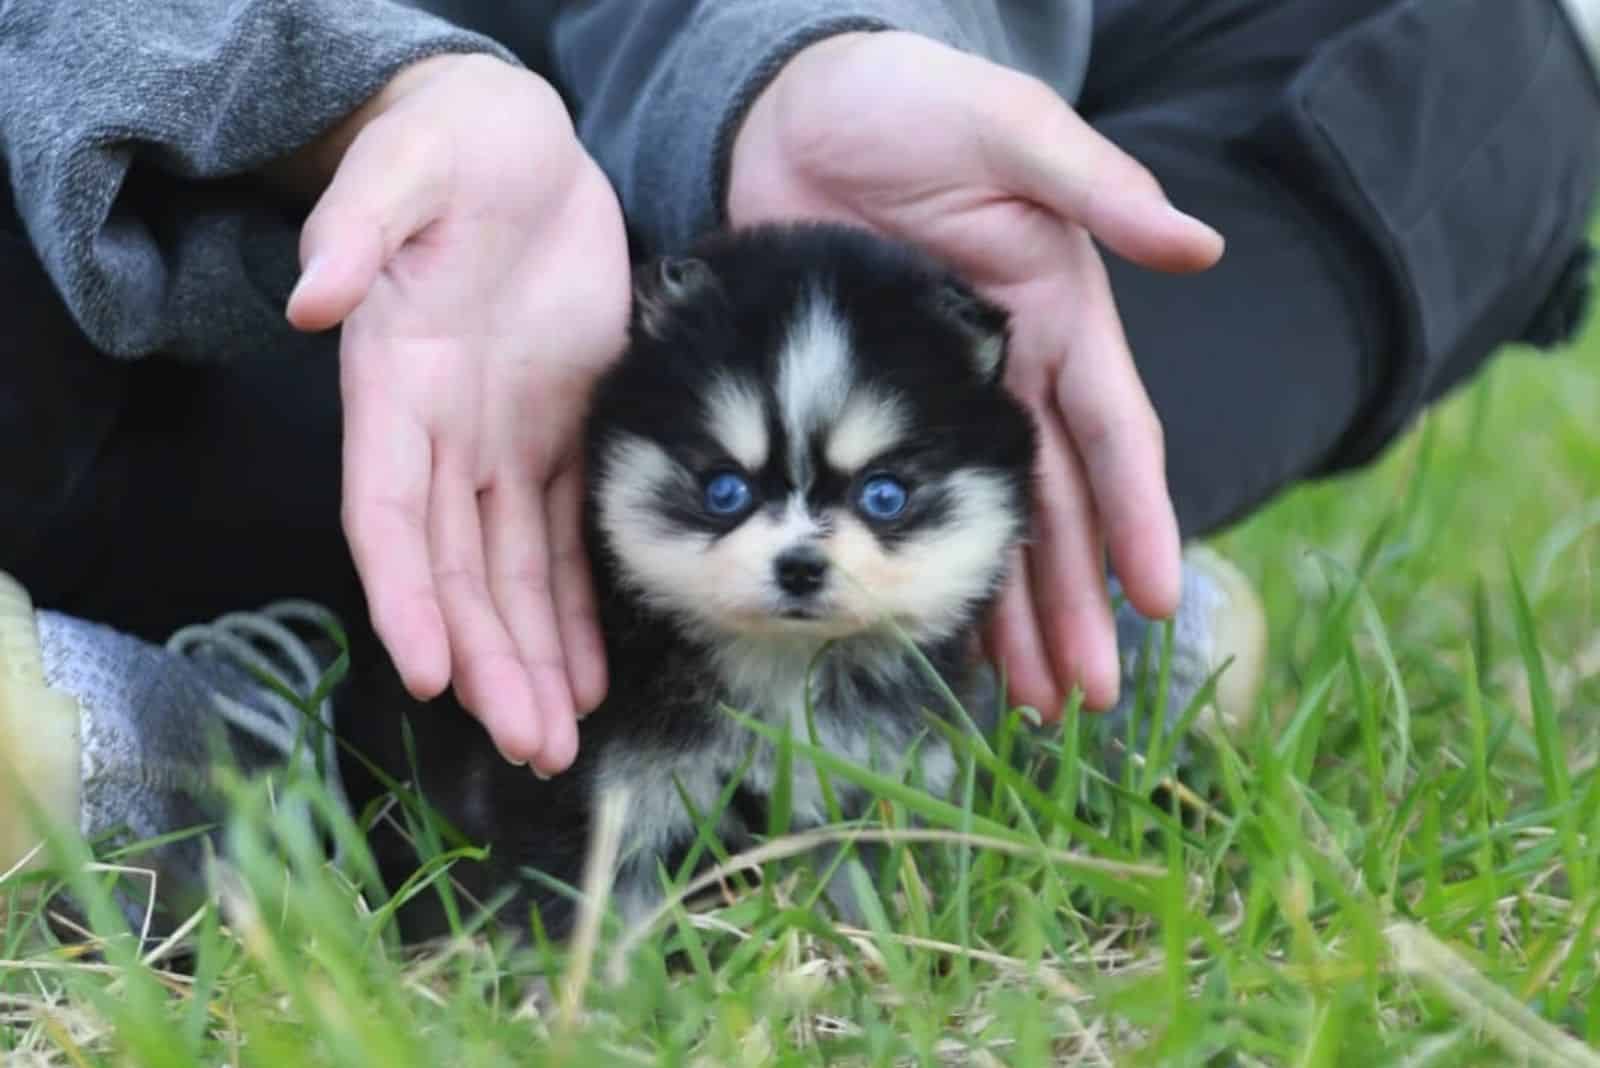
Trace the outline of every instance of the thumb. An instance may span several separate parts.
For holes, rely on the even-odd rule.
[[[1215,264],[1222,254],[1225,240],[1214,228],[1172,206],[1156,178],[1145,167],[1097,131],[1046,88],[1037,102],[1002,117],[985,139],[991,166],[1001,184],[1067,221],[1081,226],[1113,251],[1134,263],[1155,269],[1180,272],[1204,270]],[[1054,111],[1054,120],[1040,123],[1039,109]],[[1051,132],[1040,137],[1041,127]]]
[[[338,325],[361,304],[385,264],[409,241],[440,216],[445,208],[448,170],[444,153],[437,151],[414,118],[395,113],[372,120],[354,140],[302,228],[300,244],[301,276],[287,303],[286,315],[294,328],[317,332]]]

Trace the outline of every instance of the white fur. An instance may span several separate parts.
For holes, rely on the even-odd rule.
[[[775,532],[775,557],[778,552],[814,538],[820,533],[820,527],[816,518],[811,514],[803,493],[798,491],[791,494],[786,503],[782,520]]]
[[[905,721],[894,713],[903,709],[874,709],[850,683],[848,674],[836,671],[829,680],[829,707],[818,707],[820,680],[813,671],[823,641],[806,636],[736,639],[719,645],[714,654],[716,669],[733,709],[788,731],[796,740],[810,740],[806,711],[810,699],[818,744],[852,763],[885,771],[898,770],[913,736],[903,734]],[[853,663],[869,671],[882,689],[894,694],[916,692],[917,668],[905,657],[898,638],[888,634],[868,634],[852,638]],[[794,826],[824,823],[828,817],[819,779],[811,762],[798,757],[793,767],[791,814]],[[776,767],[770,747],[762,745],[745,780],[755,790],[768,794],[775,785]],[[935,753],[945,747],[940,743],[926,745],[922,771],[936,790],[950,781]]]
[[[805,710],[808,698],[808,672],[822,643],[816,640],[778,637],[771,639],[748,639],[724,644],[715,653],[718,670],[729,692],[729,705],[743,714],[753,716],[780,728],[786,726],[796,739],[809,739]],[[791,818],[795,827],[825,822],[827,815],[819,781],[809,761],[796,761],[792,781]],[[765,745],[746,777],[751,787],[767,794],[775,783],[775,761]],[[833,736],[826,717],[818,717],[818,738],[841,755],[858,760],[849,739]]]
[[[908,432],[908,419],[901,405],[894,398],[858,388],[852,394],[827,436],[823,454],[832,470],[847,474],[854,474],[898,444]]]
[[[973,360],[982,378],[993,379],[999,371],[1001,362],[1006,352],[1006,341],[1004,336],[998,335],[984,338],[976,343],[973,350]]]
[[[734,459],[748,472],[758,471],[766,463],[769,450],[768,431],[762,397],[758,391],[747,383],[730,378],[722,378],[709,391],[706,404],[707,425],[711,434]]]
[[[777,781],[776,749],[730,717],[717,721],[712,735],[693,751],[676,757],[613,748],[595,780],[595,796],[623,784],[631,793],[617,886],[618,907],[626,914],[641,914],[656,898],[656,859],[694,829],[681,798],[686,795],[703,817],[717,804],[724,785],[756,746],[743,780],[750,789],[769,796]],[[715,647],[714,668],[733,710],[786,730],[800,742],[811,739],[806,714],[808,688],[819,685],[811,673],[822,642],[808,637],[735,638]],[[818,744],[848,761],[886,773],[905,774],[909,747],[922,736],[917,752],[922,783],[937,794],[949,790],[956,766],[943,740],[924,733],[919,723],[891,713],[905,711],[866,707],[861,696],[835,688],[832,709],[846,715],[830,715],[820,708],[814,718]],[[812,761],[798,755],[791,766],[790,825],[796,830],[824,824],[829,817],[820,779]],[[859,648],[859,660],[891,674],[878,680],[891,692],[914,692],[915,668],[894,650],[895,637],[857,638],[873,645]],[[834,776],[835,791],[848,794],[852,788]],[[846,684],[836,675],[834,687]]]
[[[704,585],[706,575],[698,564],[714,541],[708,534],[665,528],[657,510],[657,496],[662,492],[694,493],[694,478],[655,442],[630,436],[616,442],[604,457],[596,485],[599,522],[617,554],[621,580],[650,602],[669,609],[701,603],[713,588]]]
[[[800,302],[780,353],[775,388],[789,449],[791,482],[799,489],[809,487],[811,480],[809,445],[814,435],[823,427],[835,422],[849,395],[854,375],[848,326],[824,292],[814,289]]]
[[[656,858],[667,852],[693,825],[682,800],[686,795],[702,818],[715,809],[724,783],[739,767],[747,750],[728,732],[689,752],[672,759],[657,749],[645,752],[613,747],[595,777],[592,795],[596,803],[611,790],[625,787],[630,797],[619,857],[624,870],[630,869],[647,883],[642,889],[645,897],[651,897],[656,884]]]
[[[632,518],[654,517],[653,494],[676,483],[686,488],[692,485],[692,476],[657,443],[635,435],[628,435],[617,440],[602,459],[601,471],[597,472],[602,516],[609,514],[620,519],[625,514]]]

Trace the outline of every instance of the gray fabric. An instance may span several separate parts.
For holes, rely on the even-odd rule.
[[[1090,40],[1091,0],[620,0],[508,3],[486,0],[221,0],[8,0],[0,5],[0,148],[21,220],[74,316],[97,348],[122,357],[160,352],[181,357],[219,359],[306,345],[284,324],[281,307],[296,274],[295,213],[269,200],[247,176],[309,141],[363,101],[400,67],[430,53],[485,50],[547,70],[577,112],[581,134],[610,175],[639,234],[654,244],[676,244],[717,221],[716,195],[730,133],[759,89],[800,46],[843,29],[889,27],[917,31],[1031,70],[1071,98],[1082,81]]]
[[[294,229],[259,189],[234,181],[305,144],[364,101],[401,66],[431,54],[496,47],[429,15],[382,0],[12,0],[0,5],[0,145],[19,214],[50,275],[87,335],[102,351],[125,356],[160,351],[179,356],[214,356],[260,350],[288,340],[281,304],[296,270]]]
[[[839,32],[879,29],[908,30],[1031,72],[1075,100],[1087,68],[1092,22],[1091,0],[834,0],[650,0],[597,0],[563,6],[552,36],[553,75],[575,103],[582,138],[612,178],[637,237],[647,252],[673,247],[721,221],[726,166],[732,138],[750,103],[790,57],[808,44]]]

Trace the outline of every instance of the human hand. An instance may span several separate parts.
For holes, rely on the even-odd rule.
[[[598,705],[606,686],[605,666],[581,536],[580,425],[593,379],[623,347],[630,296],[627,246],[619,207],[607,180],[579,144],[558,95],[537,76],[487,56],[441,56],[408,67],[357,114],[281,169],[280,178],[333,175],[301,232],[302,276],[286,310],[294,326],[311,331],[343,324],[340,354],[344,426],[343,521],[376,629],[411,694],[428,700],[451,684],[506,758],[550,775],[569,766],[577,752],[576,715]]]
[[[1055,720],[1070,688],[1080,685],[1089,708],[1114,704],[1119,684],[1116,642],[1104,572],[1106,550],[1132,604],[1148,617],[1165,617],[1175,611],[1180,587],[1179,533],[1165,482],[1162,430],[1131,359],[1095,239],[1136,263],[1173,272],[1205,269],[1221,257],[1222,240],[1214,230],[1173,208],[1150,173],[1087,125],[1053,90],[1033,78],[914,34],[846,34],[811,45],[792,59],[753,104],[734,142],[726,208],[732,225],[808,217],[853,222],[921,246],[952,264],[1014,316],[1008,384],[1033,413],[1040,435],[1036,528],[989,627],[991,651],[1006,665],[1011,695]]]

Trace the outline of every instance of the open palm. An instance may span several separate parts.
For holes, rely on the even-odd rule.
[[[623,345],[629,298],[627,251],[620,211],[608,181],[578,143],[558,96],[533,75],[486,57],[442,57],[382,99],[347,150],[302,235],[305,270],[288,312],[297,325],[314,330],[343,322],[340,354],[345,436],[344,522],[377,631],[413,695],[431,698],[450,684],[508,758],[550,774],[571,764],[577,748],[575,714],[602,699],[606,671],[581,540],[580,424],[592,382]]]

